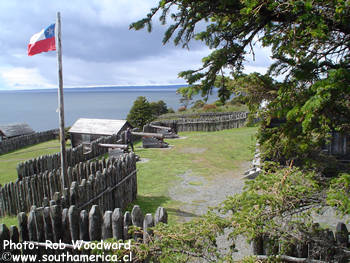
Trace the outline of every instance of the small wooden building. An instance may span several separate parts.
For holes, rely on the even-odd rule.
[[[126,130],[128,127],[132,128],[132,126],[125,120],[98,119],[79,118],[73,125],[69,130],[71,137],[71,141],[73,148],[81,144],[89,144],[93,141],[103,136],[120,135],[122,131]]]
[[[15,124],[0,125],[0,141],[7,139],[16,137],[35,133],[35,132],[28,124],[24,123],[13,123]]]

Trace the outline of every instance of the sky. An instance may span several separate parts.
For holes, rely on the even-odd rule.
[[[57,12],[61,12],[63,68],[64,88],[75,87],[147,85],[161,85],[184,84],[184,79],[178,78],[179,71],[200,68],[202,58],[210,54],[210,50],[202,43],[194,40],[190,45],[190,49],[184,49],[171,43],[163,45],[162,40],[166,26],[161,26],[157,20],[154,21],[152,34],[144,30],[139,31],[129,30],[129,24],[145,17],[149,10],[157,5],[158,0],[76,0],[72,1],[62,0],[58,1],[38,0],[25,1],[21,0],[0,0],[0,90],[9,90],[53,88],[57,88],[57,63],[56,52],[41,53],[31,57],[27,56],[27,47],[31,36],[55,22]],[[271,63],[269,48],[256,48],[255,53],[255,61],[249,56],[246,64],[246,72],[250,73],[256,71],[264,74]]]

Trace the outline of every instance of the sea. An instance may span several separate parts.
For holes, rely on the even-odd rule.
[[[67,127],[72,125],[77,119],[82,118],[121,119],[125,119],[135,100],[138,96],[145,96],[149,102],[162,100],[167,104],[168,108],[172,108],[176,111],[181,106],[180,101],[181,95],[176,93],[177,89],[185,85],[168,85],[166,86],[140,86],[108,87],[68,88],[64,88],[64,103],[65,125]],[[57,89],[38,89],[35,90],[0,91],[0,125],[15,123],[27,123],[34,131],[42,131],[59,128],[58,105],[58,100]],[[209,97],[209,102],[217,99],[215,94]],[[201,98],[198,95],[194,100]]]

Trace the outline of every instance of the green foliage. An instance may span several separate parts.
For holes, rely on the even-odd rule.
[[[321,187],[314,172],[304,172],[297,168],[286,168],[280,169],[273,165],[273,169],[267,170],[255,179],[247,182],[243,193],[232,196],[223,202],[223,212],[233,211],[230,219],[234,228],[233,235],[245,234],[251,240],[257,237],[265,234],[269,234],[277,236],[282,240],[284,238],[288,239],[307,222],[303,216],[304,210],[308,211],[312,207],[318,207],[322,205],[322,200],[319,195]],[[288,221],[288,225],[283,229],[284,221]],[[295,213],[299,216],[294,218]]]
[[[235,1],[218,0],[212,1],[165,0],[160,2],[156,8],[152,9],[145,19],[131,25],[130,28],[139,29],[145,25],[150,26],[153,18],[157,13],[161,13],[160,20],[163,24],[170,23],[162,43],[172,40],[186,48],[192,39],[200,40],[213,50],[211,54],[203,59],[201,69],[182,71],[179,76],[187,80],[189,85],[180,92],[188,99],[193,94],[209,95],[215,85],[219,88],[220,101],[225,102],[231,93],[242,94],[242,100],[249,106],[252,118],[259,117],[264,120],[263,126],[268,127],[272,119],[286,119],[287,123],[281,127],[274,130],[277,134],[262,130],[261,139],[267,151],[266,156],[277,161],[300,159],[300,164],[308,162],[312,163],[316,153],[328,141],[330,132],[340,130],[349,132],[349,89],[350,85],[349,72],[350,15],[348,2],[343,0],[333,1],[320,0],[316,1],[253,1],[249,0]],[[271,48],[274,61],[266,75],[255,73],[248,75],[242,74],[243,62],[248,53],[254,54],[256,39],[264,46]],[[232,69],[233,81],[222,74],[225,68]],[[285,80],[279,84],[271,77],[285,75]],[[261,102],[269,103],[268,108],[261,108]],[[267,145],[276,145],[277,151],[272,149]],[[205,22],[206,28],[196,26]],[[305,157],[306,162],[302,162]]]
[[[329,71],[327,78],[317,81],[312,85],[296,88],[296,85],[289,86],[285,85],[279,89],[277,96],[272,100],[263,113],[263,124],[259,133],[259,139],[266,157],[282,162],[294,160],[299,164],[304,164],[316,166],[321,170],[326,167],[324,160],[325,156],[321,154],[321,150],[329,141],[332,132],[336,131],[343,132],[350,132],[350,71],[345,69],[338,69]],[[281,124],[269,129],[272,120],[283,120]]]
[[[185,109],[192,103],[193,97],[193,96],[197,94],[197,91],[191,87],[182,87],[177,90],[177,94],[181,94],[180,103]]]
[[[137,30],[147,26],[151,31],[152,18],[158,13],[162,13],[159,17],[162,24],[170,24],[164,36],[163,44],[172,39],[176,45],[180,44],[186,48],[192,39],[200,40],[214,50],[211,54],[203,59],[203,66],[196,70],[188,70],[178,74],[187,80],[189,84],[199,88],[206,94],[210,92],[219,74],[223,68],[230,68],[237,72],[242,70],[242,64],[248,52],[253,54],[257,37],[263,45],[271,47],[274,58],[276,62],[270,69],[270,73],[278,75],[286,71],[288,80],[295,78],[306,82],[320,78],[324,72],[348,64],[349,54],[348,48],[350,27],[350,15],[348,1],[332,1],[320,0],[315,3],[311,1],[290,1],[284,2],[272,0],[262,2],[249,0],[237,1],[216,0],[212,1],[165,0],[160,2],[158,6],[152,9],[146,18],[130,25],[129,27]],[[206,21],[206,28],[201,31],[202,27],[196,26]]]
[[[335,207],[339,213],[339,214],[344,215],[349,215],[350,213],[350,174],[343,174],[338,178],[336,178],[332,180],[328,191],[327,198],[327,203],[331,206]]]
[[[150,102],[150,106],[152,111],[152,114],[156,117],[160,115],[168,113],[168,109],[166,103],[162,100],[157,101],[159,102]]]
[[[223,105],[222,101],[218,100],[213,103],[213,104],[218,107],[223,106]]]
[[[168,109],[166,103],[162,100],[157,101],[159,102],[148,102],[148,100],[144,97],[143,96],[139,96],[134,102],[134,103],[127,117],[127,119],[132,125],[141,129],[142,129],[144,125],[152,121],[157,117],[160,115],[168,113]]]
[[[312,226],[311,208],[332,205],[342,213],[349,213],[349,176],[347,167],[347,174],[339,176],[336,168],[332,175],[337,177],[328,186],[328,181],[318,175],[318,171],[325,172],[331,167],[340,168],[335,158],[325,155],[322,150],[335,132],[350,133],[350,21],[349,2],[343,0],[329,1],[325,0],[309,1],[299,1],[295,0],[283,1],[270,0],[264,1],[246,0],[236,1],[218,0],[210,1],[164,0],[143,19],[131,25],[130,28],[139,29],[147,25],[150,30],[152,19],[159,12],[162,24],[171,23],[164,36],[163,43],[173,39],[175,44],[187,47],[192,39],[200,40],[213,50],[211,54],[202,59],[202,66],[198,69],[184,71],[178,74],[190,84],[180,92],[188,98],[193,94],[200,94],[206,98],[215,86],[219,87],[220,102],[225,102],[232,93],[239,96],[239,100],[248,105],[253,117],[259,117],[262,121],[258,135],[263,159],[275,161],[279,164],[288,165],[293,164],[301,168],[278,168],[266,169],[264,173],[253,181],[249,182],[244,192],[228,199],[224,205],[224,210],[233,212],[231,220],[235,235],[245,233],[251,240],[259,234],[291,242],[296,239],[306,241],[313,240],[313,233],[321,230]],[[255,73],[247,75],[242,73],[244,60],[249,53],[253,55],[257,40],[265,47],[271,47],[273,62],[266,75]],[[222,73],[224,69],[231,69],[232,80]],[[283,82],[277,82],[272,77],[285,76]]]
[[[144,125],[154,120],[154,117],[152,113],[152,108],[150,104],[145,97],[141,96],[139,96],[134,102],[134,103],[128,115],[127,114],[127,119],[130,124],[141,129],[142,129]]]
[[[235,244],[231,242],[230,252],[225,254],[217,247],[216,239],[218,234],[222,234],[225,228],[232,227],[231,240],[239,235],[243,235],[252,241],[260,237],[268,238],[272,240],[278,239],[280,246],[279,254],[284,254],[288,252],[292,244],[315,242],[324,249],[334,248],[327,238],[319,224],[314,224],[312,213],[323,212],[319,209],[324,207],[326,203],[338,189],[342,189],[339,194],[346,193],[343,199],[348,205],[349,195],[350,176],[345,174],[342,179],[332,182],[326,199],[326,190],[329,184],[320,182],[319,175],[312,171],[306,171],[293,167],[282,168],[274,163],[266,163],[264,172],[255,179],[247,181],[244,191],[228,198],[219,209],[220,214],[227,214],[223,218],[214,210],[209,212],[201,218],[197,218],[189,222],[167,225],[161,224],[153,228],[154,236],[148,244],[136,243],[133,250],[136,260],[143,260],[147,259],[154,262],[190,262],[194,260],[204,260],[208,262],[236,262],[231,254],[235,248]],[[252,257],[247,257],[241,262],[261,262]],[[267,262],[280,262],[277,256],[272,256]],[[341,208],[337,202],[336,208]]]
[[[195,101],[192,107],[194,109],[198,109],[202,108],[205,104],[206,103],[201,100],[196,100],[198,101]]]
[[[174,109],[172,108],[168,108],[168,112],[166,113],[175,113]]]
[[[215,87],[219,88],[218,89],[218,96],[222,104],[226,104],[225,103],[230,97],[232,93],[232,91],[229,86],[231,79],[222,75],[223,76],[217,76],[216,80],[214,83]]]
[[[155,237],[149,245],[144,247],[140,246],[136,251],[136,258],[141,259],[146,259],[155,260],[158,262],[182,262],[186,263],[194,259],[204,259],[208,262],[219,262],[220,255],[216,245],[216,236],[226,224],[225,221],[213,215],[208,215],[204,218],[196,219],[186,223],[170,225],[160,224],[155,227],[154,232]]]

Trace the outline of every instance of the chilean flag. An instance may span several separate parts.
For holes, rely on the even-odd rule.
[[[30,56],[43,52],[53,51],[56,50],[55,39],[55,24],[52,24],[46,28],[42,30],[38,33],[33,35],[30,40],[30,42],[28,46],[28,56]]]

